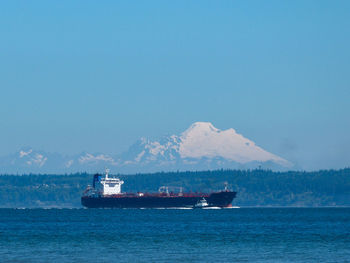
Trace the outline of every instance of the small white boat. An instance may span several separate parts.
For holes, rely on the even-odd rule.
[[[198,201],[194,206],[194,208],[201,208],[208,207],[208,204],[205,198],[204,197]]]

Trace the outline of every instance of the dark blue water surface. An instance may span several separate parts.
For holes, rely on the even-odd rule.
[[[350,262],[350,208],[242,208],[238,209],[206,210],[142,210],[134,209],[122,210],[92,209],[0,209],[0,262]]]

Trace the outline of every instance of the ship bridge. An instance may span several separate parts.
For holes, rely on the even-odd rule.
[[[113,195],[120,194],[121,192],[121,185],[125,182],[117,178],[109,177],[109,171],[107,168],[106,171],[105,177],[100,176],[102,175],[97,174],[94,176],[94,180],[93,184],[95,191],[102,195]]]

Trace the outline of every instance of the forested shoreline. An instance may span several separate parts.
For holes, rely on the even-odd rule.
[[[216,191],[224,188],[224,183],[228,182],[231,189],[239,192],[233,204],[239,206],[285,206],[308,207],[337,206],[350,206],[350,168],[336,170],[325,170],[309,172],[300,171],[278,172],[258,169],[254,170],[227,170],[172,172],[163,172],[148,174],[133,174],[129,175],[117,174],[118,178],[124,179],[123,192],[156,192],[161,185],[184,187],[185,191],[200,192]],[[0,176],[0,207],[19,208],[27,207],[31,208],[48,207],[56,207],[79,208],[81,195],[88,184],[91,184],[92,175],[87,173],[76,173],[67,175],[44,174],[10,175],[4,174]]]

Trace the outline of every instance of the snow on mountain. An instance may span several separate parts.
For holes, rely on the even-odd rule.
[[[206,157],[208,158],[221,157],[225,159],[234,161],[242,164],[256,161],[259,162],[263,162],[272,161],[278,163],[288,165],[287,161],[275,155],[270,153],[255,145],[255,143],[239,134],[232,128],[227,130],[222,131],[216,128],[210,122],[196,122],[191,127],[181,134],[180,139],[179,152],[182,158],[201,158]]]
[[[34,152],[33,151],[32,149],[25,151],[21,150],[19,153],[19,157],[20,159],[24,159],[25,163],[29,165],[33,165],[41,167],[44,165],[47,160],[47,157],[46,157],[42,154]]]
[[[14,154],[13,154],[0,158],[0,169],[4,172],[9,172],[14,173],[26,171],[37,172],[46,167],[48,163],[48,154],[40,151],[36,151],[32,149],[27,147]]]
[[[135,164],[139,164],[141,163],[146,164],[154,162],[159,162],[159,164],[164,163],[171,162],[179,157],[177,142],[178,138],[175,136],[171,136],[169,137],[165,137],[158,141],[152,141],[146,138],[142,138],[129,148],[129,150],[121,155],[120,159],[123,165]]]
[[[197,169],[206,168],[210,169],[223,168],[254,168],[264,164],[268,164],[268,168],[272,168],[275,166],[290,168],[292,164],[286,160],[278,156],[268,152],[259,147],[252,141],[237,133],[234,129],[222,130],[217,129],[210,122],[196,122],[185,131],[178,136],[174,135],[166,137],[159,141],[153,141],[143,138],[135,144],[125,153],[121,155],[124,165],[137,165],[159,167],[167,167],[171,169]]]
[[[115,166],[118,164],[113,157],[105,154],[97,154],[83,153],[72,156],[66,156],[56,153],[47,153],[42,151],[38,151],[30,148],[25,148],[16,153],[0,158],[0,173],[60,173],[83,172],[95,172],[103,170],[107,167]]]
[[[27,149],[29,150],[21,150],[18,155],[19,159],[20,160],[13,159],[13,162],[15,162],[18,164],[26,164],[29,166],[39,167],[43,167],[46,162],[48,158],[43,154],[38,152],[33,151],[32,149]]]
[[[32,153],[33,150],[31,149],[27,150],[29,151],[20,150],[19,155],[20,158],[24,158],[23,157],[28,155]]]
[[[78,158],[78,162],[81,164],[95,164],[101,161],[107,163],[108,163],[111,165],[117,165],[117,163],[111,156],[102,154],[98,154],[94,155],[89,153],[85,153]]]
[[[0,173],[61,173],[80,172],[84,171],[91,172],[103,171],[107,166],[116,172],[124,172],[128,173],[141,172],[151,172],[173,170],[196,170],[217,169],[224,168],[239,169],[256,168],[260,166],[264,168],[277,169],[287,169],[293,166],[291,163],[284,159],[263,149],[250,140],[237,133],[234,129],[221,130],[216,128],[209,122],[196,122],[179,135],[175,135],[164,137],[159,140],[153,140],[142,138],[135,143],[125,152],[119,155],[112,156],[107,154],[100,153],[96,154],[86,152],[72,156],[66,156],[55,153],[47,153],[29,148],[25,148],[14,154],[0,158]]]

